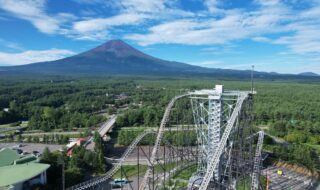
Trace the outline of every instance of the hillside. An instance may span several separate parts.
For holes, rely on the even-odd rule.
[[[0,71],[15,71],[29,73],[54,74],[127,74],[131,74],[135,73],[140,74],[152,72],[156,73],[177,72],[194,72],[203,70],[203,68],[182,63],[167,61],[156,58],[145,54],[132,47],[120,40],[111,40],[95,48],[79,54],[59,60],[36,63],[26,65],[7,67],[1,67]]]
[[[82,53],[69,57],[53,61],[34,63],[25,65],[15,66],[0,67],[0,73],[4,75],[30,74],[51,75],[76,75],[97,76],[120,75],[139,75],[152,76],[156,75],[183,76],[197,76],[232,77],[249,79],[251,71],[246,68],[242,68],[245,70],[236,70],[212,68],[208,68],[191,65],[184,63],[163,60],[146,54],[132,47],[126,43],[120,40],[111,40],[97,47]],[[316,76],[294,75],[282,75],[277,73],[255,72],[255,78],[272,78],[297,78],[314,77]]]

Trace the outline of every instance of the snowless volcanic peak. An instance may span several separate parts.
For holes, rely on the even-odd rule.
[[[15,74],[19,73],[26,74],[36,74],[73,75],[78,75],[95,76],[99,75],[103,76],[108,75],[150,75],[154,76],[157,75],[162,76],[166,75],[177,76],[201,75],[206,76],[228,76],[245,77],[250,76],[251,71],[226,70],[222,69],[206,68],[173,61],[167,61],[146,54],[140,51],[120,40],[111,40],[94,48],[79,54],[53,61],[40,62],[36,63],[32,63],[25,65],[6,67],[0,67],[0,76],[2,73]],[[263,77],[271,74],[261,72],[259,75]],[[272,75],[273,77],[277,75]]]
[[[118,57],[139,56],[137,57],[146,57],[150,58],[151,57],[143,53],[132,47],[126,43],[121,40],[111,40],[91,50],[91,52],[100,52],[98,53],[104,52],[109,53],[113,53]]]

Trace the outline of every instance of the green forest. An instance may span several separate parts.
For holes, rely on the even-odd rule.
[[[128,145],[137,133],[146,128],[159,126],[165,107],[173,96],[197,89],[213,88],[215,84],[223,84],[225,89],[240,90],[250,90],[251,83],[246,79],[234,81],[229,79],[220,80],[209,78],[194,78],[136,77],[124,77],[92,78],[64,78],[58,77],[39,79],[0,79],[0,124],[5,124],[22,121],[29,121],[27,130],[51,131],[57,129],[67,131],[80,128],[89,128],[97,126],[106,119],[99,112],[103,111],[112,114],[118,113],[119,115],[116,121],[116,135],[119,144]],[[309,167],[319,169],[319,161],[313,157],[319,155],[320,139],[320,81],[310,80],[291,80],[275,81],[266,79],[256,81],[254,86],[257,93],[254,98],[254,126],[265,130],[270,135],[281,139],[290,143],[290,147],[284,147],[267,142],[267,151],[271,152],[276,159],[291,160]],[[191,111],[188,106],[188,99],[178,105],[179,109],[190,113]],[[310,158],[305,163],[297,155],[302,153]],[[177,113],[172,115],[173,121],[177,118],[183,117],[184,113]],[[129,133],[125,131],[133,127],[141,127],[134,133]],[[194,118],[184,118],[192,122]]]
[[[47,148],[45,148],[41,157],[40,162],[50,164],[50,167],[47,173],[48,175],[48,184],[40,189],[47,189],[52,190],[63,189],[62,184],[62,175],[64,175],[65,187],[69,187],[85,180],[86,178],[85,174],[89,172],[95,176],[103,174],[107,171],[108,166],[104,158],[105,150],[105,146],[100,136],[96,133],[94,137],[94,142],[96,145],[94,150],[88,150],[81,146],[76,146],[72,151],[72,157],[67,156],[67,151],[63,150],[62,152],[58,151],[52,152]]]

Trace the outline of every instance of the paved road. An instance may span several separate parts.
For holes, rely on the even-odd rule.
[[[279,144],[288,145],[289,143],[283,139],[281,138],[276,137],[266,133],[267,135],[273,139],[275,143]]]
[[[279,144],[288,145],[289,143],[283,139],[269,134],[270,133],[265,132],[265,134],[272,138],[275,143]],[[258,126],[258,128],[260,128],[262,130],[267,131],[269,128],[269,126]]]
[[[24,133],[20,135],[25,136],[32,136],[47,135],[55,135],[53,134],[60,135],[68,135],[79,134],[82,132],[76,131],[72,131],[70,132],[50,132],[34,133]]]
[[[98,131],[101,137],[105,135],[105,134],[111,130],[115,123],[117,116],[118,115],[112,115],[111,118],[104,123],[103,124],[97,131]]]
[[[26,128],[28,127],[19,127],[21,126],[17,127],[5,128],[0,129],[0,133],[2,133],[10,131],[21,130]]]
[[[32,153],[32,151],[37,151],[41,153],[42,153],[45,147],[48,147],[51,152],[54,151],[61,149],[64,145],[49,144],[25,143],[0,143],[0,149],[5,148],[18,148],[22,150],[23,152],[27,152]],[[19,148],[18,145],[21,145]]]
[[[110,119],[109,119],[101,125],[101,127],[97,130],[99,133],[102,138],[107,132],[109,132],[111,130],[116,120],[117,116],[118,115],[112,115]],[[87,149],[93,150],[94,147],[92,141],[93,143],[93,137],[90,137],[86,143],[84,145],[86,148]]]

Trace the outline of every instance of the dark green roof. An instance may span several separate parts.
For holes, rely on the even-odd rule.
[[[3,187],[11,185],[28,180],[38,175],[47,170],[50,166],[51,165],[45,164],[34,163],[31,163],[27,164],[21,164],[5,166],[0,168],[0,187]]]
[[[9,148],[5,148],[0,150],[0,167],[5,166],[12,165],[14,161],[20,158],[21,157],[16,151]]]
[[[37,162],[38,160],[36,159],[38,158],[33,155],[28,155],[26,156],[21,158],[14,161],[14,164],[23,164],[33,162]]]

